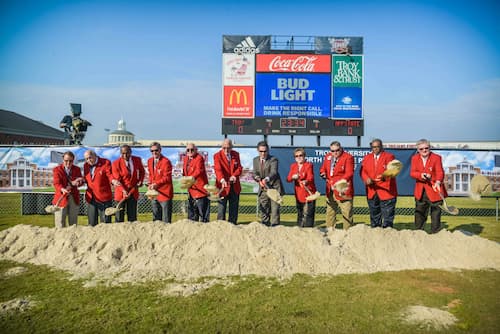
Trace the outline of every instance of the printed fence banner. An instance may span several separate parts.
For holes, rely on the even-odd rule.
[[[0,191],[29,191],[39,188],[52,188],[52,169],[61,163],[64,152],[71,151],[75,154],[75,165],[82,167],[84,163],[84,152],[89,149],[95,150],[98,156],[114,161],[120,158],[120,147],[53,146],[49,147],[10,147],[2,146],[0,150]],[[468,194],[471,178],[477,174],[483,174],[491,180],[493,191],[500,191],[500,167],[494,163],[499,159],[500,151],[460,150],[432,150],[441,156],[446,175],[445,182],[450,196],[464,196]],[[387,149],[399,160],[403,163],[404,167],[397,179],[399,196],[412,196],[415,182],[409,175],[412,155],[417,152],[413,149]],[[258,185],[253,179],[253,158],[258,155],[255,147],[234,147],[239,152],[243,170],[241,181],[244,193],[254,193],[258,191]],[[293,153],[294,147],[272,147],[270,153],[279,159],[279,172],[285,185],[286,194],[293,194],[293,184],[285,182],[290,166],[294,162]],[[325,156],[329,151],[328,147],[305,147],[306,159],[314,164],[315,182],[320,193],[325,194],[325,182],[319,176],[319,169]],[[182,159],[185,153],[185,147],[163,147],[161,153],[171,161],[173,169],[174,188],[176,192],[181,192],[178,181],[182,175]],[[343,148],[354,156],[355,163],[354,184],[356,195],[365,195],[365,188],[359,176],[360,164],[365,155],[370,153],[370,148]],[[213,156],[221,147],[199,147],[198,151],[205,159],[208,177],[211,184],[215,182]],[[139,156],[147,171],[147,160],[152,156],[148,147],[132,147],[132,155]]]

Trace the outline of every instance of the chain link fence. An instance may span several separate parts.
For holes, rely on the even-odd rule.
[[[21,193],[0,193],[0,215],[10,214],[15,215],[47,215],[44,208],[52,203],[53,193],[35,192],[23,192]],[[241,194],[240,199],[239,212],[242,214],[251,214],[258,215],[258,211],[257,198],[256,194]],[[473,207],[467,208],[460,208],[460,216],[495,216],[498,214],[495,208]],[[187,210],[187,193],[175,193],[173,203],[173,214],[186,214]],[[296,214],[295,199],[293,195],[285,195],[281,210],[281,214]],[[142,193],[138,201],[138,213],[150,213],[152,210],[150,200],[145,197]],[[363,196],[363,200],[361,205],[354,205],[354,214],[361,215],[368,215],[369,213],[366,201]],[[414,207],[396,207],[396,215],[410,216],[414,215]],[[316,209],[317,214],[326,214],[325,198],[323,196],[317,200]],[[80,206],[79,215],[87,215],[87,206],[82,192],[80,195]],[[217,213],[217,202],[211,202],[210,207],[211,213]]]

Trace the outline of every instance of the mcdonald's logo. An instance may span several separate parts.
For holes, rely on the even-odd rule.
[[[240,105],[241,103],[242,97],[243,99],[243,105],[248,105],[248,97],[246,92],[242,89],[232,89],[229,99],[229,105],[234,105],[233,100],[234,96],[236,99],[236,104]]]

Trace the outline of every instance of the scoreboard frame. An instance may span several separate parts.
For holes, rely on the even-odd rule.
[[[335,136],[355,136],[360,137],[364,135],[363,103],[363,37],[274,36],[235,35],[223,35],[223,106],[221,130],[223,135],[266,135]],[[324,110],[324,102],[321,106],[324,112],[320,115],[304,113],[290,116],[282,114],[269,112],[269,117],[260,109],[256,117],[256,107],[262,100],[257,101],[262,90],[256,87],[256,77],[258,73],[265,75],[281,74],[287,76],[298,74],[308,78],[315,78],[315,73],[330,74],[330,85],[320,84],[313,88],[323,95],[329,94],[329,110]],[[341,73],[336,64],[341,62],[336,60],[351,59],[355,57],[358,62],[353,71],[346,66],[339,66],[345,71]],[[293,105],[293,102],[270,101],[270,96],[265,96],[271,110],[284,110],[283,105]],[[257,62],[257,55],[264,55],[260,59],[269,59],[276,55],[280,60],[268,65]],[[317,66],[320,70],[314,70],[314,64],[306,59],[322,57],[323,62]],[[329,69],[325,69],[324,56],[329,54],[331,61]],[[310,110],[321,109],[312,100],[312,105],[306,109]],[[335,117],[335,110],[340,110],[338,114],[346,117]],[[299,101],[301,107],[309,102]],[[347,96],[333,95],[338,93],[351,95]],[[274,92],[272,99],[276,100]]]

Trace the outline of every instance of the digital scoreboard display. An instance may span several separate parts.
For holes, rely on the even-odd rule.
[[[364,120],[346,120],[324,119],[288,118],[264,118],[260,117],[252,119],[230,119],[226,118],[222,119],[222,123],[223,133],[242,135],[308,135],[345,136],[360,136],[364,135]]]
[[[244,36],[224,35],[223,40],[223,91],[222,134],[239,134],[339,136],[362,136],[364,132],[363,108],[362,104],[363,72],[363,41],[361,37],[305,37],[302,42],[299,36]]]

